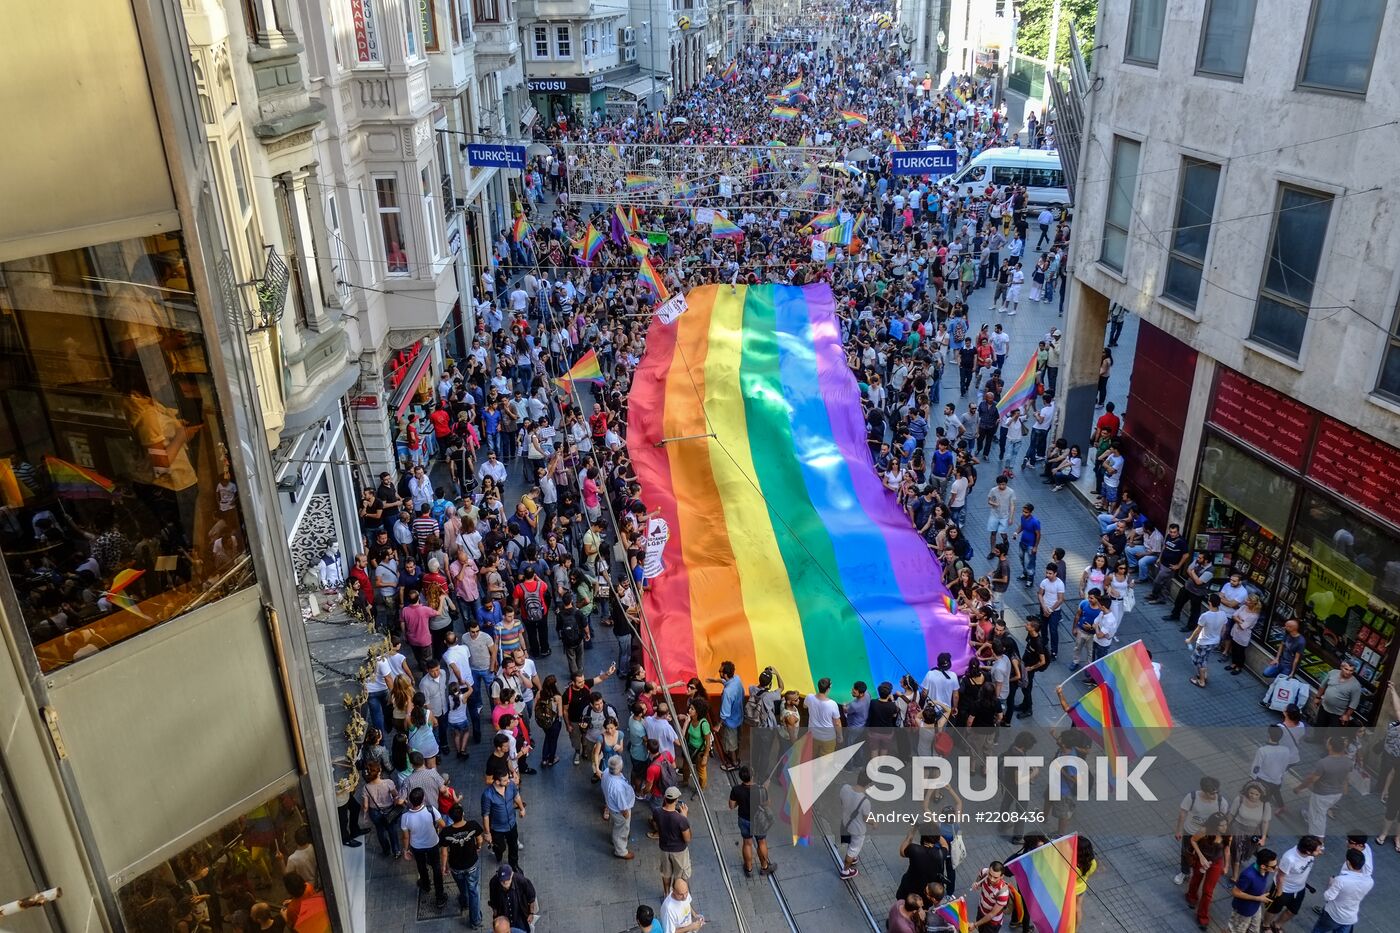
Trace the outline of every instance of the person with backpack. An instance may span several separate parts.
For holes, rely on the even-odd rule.
[[[538,578],[533,566],[526,564],[522,570],[520,582],[516,585],[513,594],[519,616],[524,625],[529,654],[537,658],[547,657],[550,653],[547,626],[548,604],[548,586]]]
[[[739,783],[731,788],[728,805],[731,810],[736,810],[737,822],[741,838],[741,852],[745,876],[752,876],[755,850],[758,856],[760,875],[771,875],[777,866],[769,857],[766,835],[773,822],[773,814],[769,804],[766,786],[753,784],[753,771],[748,765],[741,765],[737,772]]]
[[[642,790],[652,811],[651,828],[648,834],[649,838],[657,839],[657,815],[661,812],[665,793],[674,790],[679,797],[680,776],[675,761],[673,746],[662,747],[656,739],[648,738],[647,749],[650,760]]]
[[[587,620],[576,606],[572,594],[566,591],[562,596],[556,608],[556,633],[564,651],[570,677],[583,670],[585,641],[587,630]]]
[[[1184,797],[1181,803],[1174,833],[1175,838],[1180,842],[1180,855],[1179,872],[1173,879],[1173,884],[1182,885],[1191,874],[1197,863],[1196,856],[1191,840],[1193,836],[1202,832],[1207,818],[1217,815],[1224,816],[1229,812],[1228,801],[1219,793],[1220,783],[1218,779],[1210,776],[1202,776],[1197,789]]]
[[[584,720],[584,710],[591,702],[594,686],[603,682],[617,670],[614,665],[593,678],[584,678],[582,671],[573,673],[569,683],[563,692],[562,701],[565,716],[564,723],[574,749],[573,765],[577,766],[583,761],[583,731],[578,724]]]

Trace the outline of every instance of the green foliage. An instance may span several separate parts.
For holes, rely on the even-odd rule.
[[[1047,61],[1053,13],[1054,0],[1020,0],[1016,4],[1020,19],[1015,46],[1020,55]],[[1056,60],[1060,63],[1067,62],[1069,55],[1069,25],[1072,23],[1079,39],[1082,51],[1087,55],[1092,47],[1097,13],[1097,0],[1061,0],[1061,15]]]

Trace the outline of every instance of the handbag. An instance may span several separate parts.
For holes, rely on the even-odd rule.
[[[950,861],[955,869],[967,858],[967,850],[964,838],[959,832],[954,837],[950,846]]]
[[[1132,612],[1135,607],[1135,592],[1133,588],[1129,588],[1123,600],[1123,608],[1125,613]]]

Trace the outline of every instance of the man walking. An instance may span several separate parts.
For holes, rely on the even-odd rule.
[[[754,855],[756,849],[760,867],[760,873],[764,875],[772,874],[777,866],[770,860],[766,838],[767,824],[771,822],[771,813],[767,808],[767,788],[753,784],[753,773],[749,766],[743,764],[738,770],[739,783],[732,788],[729,798],[729,808],[737,811],[737,821],[741,839],[741,852],[745,876],[751,876],[753,872]]]
[[[1065,601],[1065,584],[1059,577],[1057,565],[1053,562],[1046,565],[1044,578],[1039,585],[1038,598],[1041,615],[1047,635],[1050,659],[1057,659],[1061,611]]]
[[[1331,879],[1323,894],[1324,908],[1311,933],[1351,933],[1359,919],[1359,905],[1374,885],[1373,877],[1365,872],[1365,856],[1360,850],[1348,849],[1345,854],[1345,863],[1340,873]]]
[[[616,858],[631,860],[636,857],[628,848],[632,810],[636,801],[636,793],[623,772],[623,761],[620,756],[614,755],[607,759],[607,769],[601,780],[601,788],[608,816],[611,824],[613,853]]]
[[[841,837],[847,846],[839,876],[844,880],[853,879],[858,873],[858,860],[866,840],[871,803],[866,791],[869,781],[866,770],[860,769],[853,784],[844,785],[840,792],[840,804],[842,819],[840,829]]]
[[[438,907],[446,904],[446,896],[444,892],[442,867],[439,854],[439,830],[444,824],[437,810],[427,805],[422,788],[414,788],[408,795],[408,807],[399,819],[405,860],[413,859],[417,864],[419,889],[425,892],[432,888],[435,892],[435,902]]]
[[[1022,505],[1018,531],[1018,543],[1020,552],[1021,580],[1028,589],[1034,582],[1034,572],[1042,528],[1039,518],[1034,516],[1034,504]]]
[[[666,789],[661,810],[657,815],[658,841],[660,856],[660,870],[663,892],[670,892],[673,880],[688,881],[691,875],[691,863],[688,849],[692,836],[691,826],[687,817],[688,809],[684,803],[680,802],[681,792],[678,787],[673,786]]]
[[[478,857],[483,835],[483,828],[478,822],[465,820],[463,809],[460,803],[453,806],[449,814],[450,823],[439,832],[442,868],[443,872],[450,872],[458,889],[458,910],[468,910],[468,925],[474,929],[480,927],[482,917],[479,886],[480,868]]]
[[[491,845],[497,859],[506,861],[512,866],[519,868],[519,844],[518,821],[526,816],[526,805],[519,793],[517,784],[506,775],[497,775],[482,793],[481,801],[484,829],[483,839]]]
[[[1296,795],[1311,790],[1311,795],[1306,812],[1307,829],[1309,833],[1320,838],[1325,837],[1329,812],[1346,793],[1353,764],[1347,748],[1348,742],[1343,736],[1334,735],[1327,739],[1327,756],[1319,760],[1312,771],[1295,789]]]

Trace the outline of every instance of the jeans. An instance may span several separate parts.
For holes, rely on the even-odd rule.
[[[468,910],[468,921],[473,927],[482,921],[479,887],[480,862],[468,869],[451,871],[452,876],[458,888],[458,908]]]
[[[1312,929],[1311,933],[1352,933],[1354,926],[1351,924],[1342,924],[1333,919],[1325,910],[1322,913]]]
[[[380,810],[374,807],[368,807],[368,813],[373,826],[383,854],[398,858],[401,854],[399,847],[399,830],[397,824],[397,819],[390,819],[388,812]]]
[[[1117,521],[1117,518],[1110,514],[1106,513],[1102,513],[1097,516],[1097,521],[1101,534],[1107,534],[1110,529],[1113,528]]]
[[[1009,456],[1004,453],[1001,458],[1002,462],[1015,464],[1019,461],[1020,453],[1024,439],[1016,439],[1008,442]]]
[[[494,679],[493,673],[487,670],[480,670],[472,668],[471,672],[473,681],[473,692],[468,702],[473,738],[479,742],[482,735],[480,714],[486,697],[490,695],[490,689]]]
[[[1138,558],[1137,564],[1138,576],[1137,575],[1138,582],[1146,582],[1152,574],[1153,569],[1160,557],[1160,554],[1144,554]]]
[[[1036,564],[1036,550],[1021,542],[1019,546],[1020,552],[1020,562],[1022,570],[1022,578],[1034,579],[1034,572]]]
[[[370,726],[385,734],[385,715],[384,706],[382,701],[387,700],[388,695],[387,691],[375,693],[370,693],[365,707]]]
[[[545,733],[542,756],[542,761],[551,761],[557,757],[557,751],[559,736],[563,726],[563,720],[557,720],[546,729]]]
[[[1049,651],[1052,656],[1058,655],[1059,635],[1059,629],[1061,620],[1062,610],[1057,608],[1044,619],[1044,628],[1048,639]]]
[[[619,634],[617,638],[617,671],[622,672],[630,672],[633,636],[629,634]]]
[[[1048,432],[1044,430],[1032,429],[1030,436],[1030,448],[1028,452],[1027,459],[1032,460],[1040,459],[1044,457],[1046,451],[1047,437]]]

